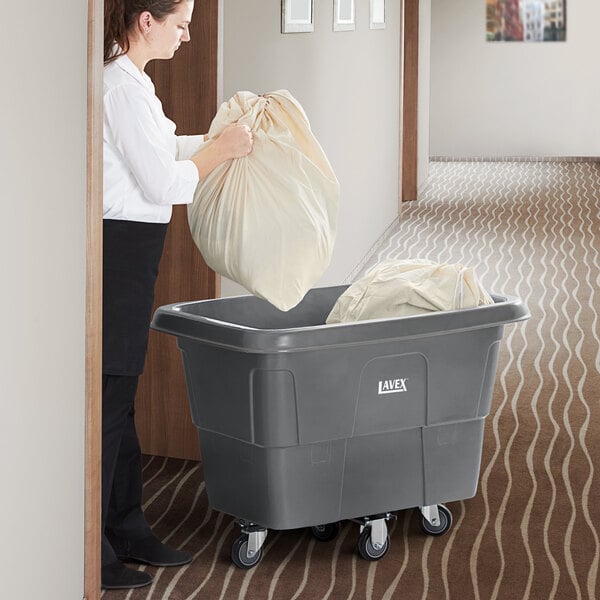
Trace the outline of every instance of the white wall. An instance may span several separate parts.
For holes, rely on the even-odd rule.
[[[84,467],[85,269],[86,138],[86,3],[75,0],[56,0],[25,9],[20,2],[3,3],[0,48],[3,60],[0,102],[0,194],[3,217],[0,223],[1,318],[0,355],[0,597],[13,600],[80,600],[83,595]]]
[[[280,0],[224,0],[223,5],[223,98],[227,99],[240,89],[260,93],[286,88],[299,100],[308,115],[313,130],[327,155],[341,184],[341,198],[336,245],[331,265],[318,285],[326,285],[343,282],[373,244],[395,217],[398,210],[400,27],[400,3],[387,0],[386,30],[369,30],[369,0],[356,0],[356,32],[332,32],[333,0],[316,0],[315,5],[315,33],[280,34]],[[239,288],[223,278],[223,295],[237,292]]]
[[[595,156],[600,154],[600,120],[597,115],[600,104],[600,80],[597,63],[599,49],[597,25],[600,20],[600,3],[596,0],[568,0],[567,5],[567,41],[539,43],[494,43],[485,41],[485,0],[432,0],[431,109],[431,155],[436,156],[467,157],[474,156]]]

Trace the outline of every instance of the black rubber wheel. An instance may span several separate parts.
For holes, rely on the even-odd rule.
[[[332,523],[321,525],[311,527],[312,534],[316,539],[320,541],[327,542],[332,540],[336,538],[340,531],[341,527],[339,522]]]
[[[248,536],[244,534],[235,540],[232,546],[231,558],[234,564],[241,569],[250,569],[260,562],[262,558],[262,549],[261,547],[254,556],[248,556]]]
[[[358,545],[358,550],[361,556],[366,560],[375,561],[379,560],[386,554],[389,549],[389,536],[387,536],[383,546],[379,549],[375,549],[372,544],[370,534],[370,528],[366,527],[359,536]]]
[[[420,524],[422,531],[426,534],[433,536],[440,536],[446,533],[450,528],[452,524],[452,514],[445,506],[440,504],[438,507],[438,511],[440,523],[436,526],[433,525],[421,514]]]

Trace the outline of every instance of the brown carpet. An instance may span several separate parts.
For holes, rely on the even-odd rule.
[[[157,533],[173,545],[194,552],[194,563],[179,569],[147,568],[154,576],[154,585],[137,591],[104,592],[104,600],[139,599],[350,600],[424,599],[479,600],[562,600],[599,598],[600,448],[600,289],[600,163],[574,162],[463,163],[437,162],[431,164],[431,179],[419,202],[405,205],[400,221],[391,228],[361,270],[386,257],[424,258],[472,265],[488,290],[521,296],[528,304],[533,317],[525,323],[507,326],[500,351],[493,404],[486,426],[478,494],[472,499],[448,504],[454,515],[453,528],[443,537],[431,538],[420,533],[416,510],[401,511],[390,529],[391,548],[380,562],[365,562],[356,552],[358,525],[346,522],[336,541],[319,543],[306,531],[269,532],[261,564],[249,571],[238,570],[230,561],[231,544],[238,534],[232,518],[208,508],[200,463],[147,456],[145,466],[146,512]]]

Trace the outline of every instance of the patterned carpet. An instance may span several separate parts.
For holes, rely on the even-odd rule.
[[[567,600],[600,598],[599,565],[600,481],[600,341],[598,313],[600,306],[600,162],[433,162],[430,179],[418,202],[405,205],[399,222],[393,225],[354,276],[386,257],[423,258],[472,265],[488,290],[521,296],[527,303],[533,317],[528,321],[506,327],[500,350],[492,410],[486,421],[478,494],[472,499],[448,504],[455,521],[450,531],[442,537],[427,537],[419,531],[417,510],[402,511],[390,525],[390,551],[381,561],[367,562],[356,553],[358,525],[345,522],[338,537],[329,543],[318,542],[305,530],[268,533],[263,561],[248,572],[231,565],[230,548],[239,532],[231,517],[208,508],[201,464],[157,457],[145,458],[145,510],[156,532],[171,544],[194,552],[194,563],[179,569],[147,568],[154,576],[153,586],[134,591],[104,592],[104,600],[190,600],[194,599],[285,600],[443,600]]]

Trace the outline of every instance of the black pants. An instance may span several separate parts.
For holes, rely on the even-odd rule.
[[[107,533],[125,540],[138,539],[147,536],[151,531],[142,512],[142,476],[141,453],[134,421],[134,401],[138,383],[138,376],[103,375],[103,415],[102,438],[103,442],[102,463],[102,565],[110,564],[118,559],[107,537]]]
[[[107,534],[113,539],[132,540],[145,537],[151,532],[142,512],[142,482],[141,453],[134,420],[134,403],[139,377],[144,367],[154,293],[154,287],[165,238],[167,225],[113,220],[105,220],[103,231],[103,380],[102,405],[103,409],[102,444],[102,564],[106,565],[118,560]]]

